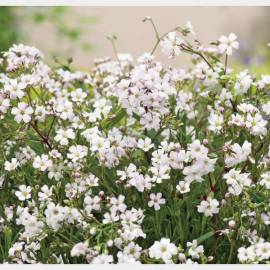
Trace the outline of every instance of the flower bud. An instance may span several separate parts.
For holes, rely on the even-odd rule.
[[[230,220],[228,224],[231,229],[234,229],[236,226],[236,222],[234,220]]]
[[[207,256],[207,261],[209,262],[213,261],[214,257],[213,256],[209,256],[208,258]]]
[[[94,227],[90,229],[90,233],[91,235],[95,235],[96,233],[96,228]]]
[[[178,257],[180,262],[184,263],[186,261],[186,257],[184,253],[179,253]]]
[[[208,140],[206,139],[204,139],[203,142],[204,145],[207,145],[208,144]]]
[[[112,247],[113,245],[113,240],[109,240],[107,243],[108,248],[109,247]]]

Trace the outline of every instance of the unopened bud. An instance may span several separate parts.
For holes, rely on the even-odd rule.
[[[214,257],[212,256],[208,256],[210,257],[207,257],[208,262],[209,262],[213,261]]]
[[[184,263],[186,261],[186,257],[184,253],[179,253],[178,257],[180,262]]]
[[[99,194],[100,197],[103,197],[105,193],[103,192],[105,191],[100,191]]]
[[[107,243],[108,248],[109,247],[112,247],[113,245],[113,240],[109,240]]]
[[[208,139],[204,139],[203,142],[204,145],[207,145],[208,143]]]
[[[96,233],[96,228],[94,227],[90,229],[90,233],[91,235],[95,235]]]
[[[228,224],[231,229],[234,229],[236,226],[236,222],[234,220],[230,220]]]

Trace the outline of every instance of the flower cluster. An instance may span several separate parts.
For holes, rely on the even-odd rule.
[[[14,45],[4,54],[1,62],[0,87],[0,263],[131,263],[267,263],[270,258],[269,228],[270,218],[269,196],[270,192],[270,148],[269,131],[270,99],[269,95],[270,75],[255,76],[244,70],[238,74],[228,67],[228,58],[239,46],[236,35],[221,36],[207,48],[198,41],[191,23],[187,22],[183,28],[179,27],[163,35],[156,32],[157,41],[152,53],[145,53],[136,60],[129,54],[117,54],[117,59],[106,58],[97,60],[90,72],[74,71],[70,65],[51,67],[43,62],[43,55],[38,49],[22,45]],[[154,59],[154,53],[158,46],[170,59],[185,53],[191,54],[193,67],[188,69],[165,67]],[[154,22],[147,16],[146,21]]]

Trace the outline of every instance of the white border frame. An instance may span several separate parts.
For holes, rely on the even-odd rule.
[[[0,6],[62,6],[270,6],[270,0],[208,0],[0,0]]]

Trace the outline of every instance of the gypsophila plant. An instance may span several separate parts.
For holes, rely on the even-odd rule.
[[[116,56],[115,61],[108,58],[97,60],[89,73],[74,71],[69,65],[53,68],[43,63],[43,55],[38,49],[23,45],[14,45],[1,56],[0,89],[0,259],[2,263],[227,263],[269,263],[270,257],[270,150],[269,127],[270,105],[270,75],[264,75],[258,78],[246,70],[237,74],[228,66],[229,58],[239,46],[235,33],[221,37],[206,47],[199,42],[190,22],[167,33],[160,35],[151,17],[146,17],[144,21],[152,24],[157,40],[152,52],[143,54],[135,62],[130,54],[117,54],[115,38],[111,38]],[[155,51],[159,48],[171,59],[185,53],[190,54],[193,67],[189,69],[166,68],[154,59]]]

